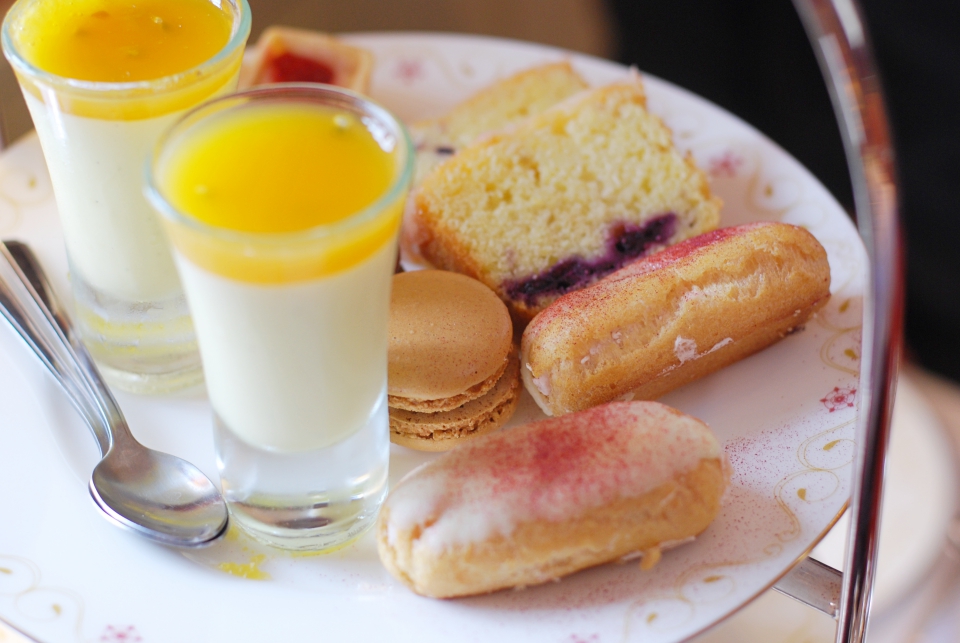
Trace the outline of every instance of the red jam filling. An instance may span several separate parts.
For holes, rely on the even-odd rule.
[[[286,52],[270,59],[268,66],[270,82],[305,82],[331,84],[334,77],[334,71],[332,67],[321,62]]]
[[[505,293],[512,299],[522,302],[528,306],[535,306],[542,297],[558,296],[583,287],[592,283],[650,252],[654,247],[665,244],[675,233],[677,216],[673,213],[669,213],[653,219],[641,226],[629,223],[618,223],[613,225],[607,240],[605,254],[591,260],[575,257],[563,260],[544,271],[531,277],[505,282]]]

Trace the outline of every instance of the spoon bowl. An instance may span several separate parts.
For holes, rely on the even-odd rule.
[[[162,544],[180,547],[195,547],[209,544],[225,533],[228,523],[227,507],[219,490],[197,467],[177,457],[146,448],[134,438],[116,402],[74,329],[35,257],[26,245],[10,241],[0,244],[0,315],[6,318],[57,380],[92,431],[100,449],[102,459],[94,469],[89,484],[91,495],[106,517],[114,523]]]
[[[116,444],[92,471],[89,487],[91,496],[107,517],[113,522],[164,544],[183,547],[189,547],[207,544],[219,537],[227,527],[227,512],[219,490],[198,468],[180,458],[140,446],[119,448]]]

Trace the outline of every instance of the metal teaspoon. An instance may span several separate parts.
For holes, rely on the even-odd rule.
[[[89,487],[93,499],[111,522],[166,545],[192,547],[208,544],[225,533],[228,521],[226,505],[217,487],[195,466],[179,458],[146,448],[134,439],[117,404],[75,331],[32,252],[24,243],[9,241],[0,244],[0,311],[62,386],[95,435],[102,457],[92,474]]]

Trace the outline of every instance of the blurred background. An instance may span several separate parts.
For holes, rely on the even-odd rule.
[[[815,174],[847,210],[852,212],[852,195],[836,121],[812,50],[790,0],[405,0],[250,0],[254,21],[251,42],[270,24],[283,24],[334,32],[414,30],[474,33],[534,41],[625,62],[691,90],[733,112],[775,140]],[[954,187],[960,177],[960,28],[960,3],[947,0],[861,0],[874,41],[893,125],[902,182],[901,191],[908,261],[908,343],[912,358],[928,368],[960,382],[960,253],[954,249],[960,237],[960,216],[954,215]],[[6,142],[13,141],[32,127],[10,68],[0,63],[0,113]],[[13,0],[0,0],[3,13]]]

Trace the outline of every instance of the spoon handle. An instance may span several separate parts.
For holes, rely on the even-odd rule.
[[[35,300],[41,308],[45,308],[66,338],[79,360],[80,373],[85,383],[92,391],[94,399],[106,415],[107,420],[112,428],[114,441],[127,437],[129,431],[124,417],[114,397],[95,364],[85,345],[80,341],[79,336],[65,308],[58,298],[37,258],[28,245],[17,241],[6,241],[7,249],[37,296]]]
[[[96,372],[91,359],[81,344],[72,345],[67,336],[72,334],[70,323],[59,303],[53,304],[59,316],[67,325],[64,331],[4,243],[0,243],[0,312],[38,357],[65,391],[73,404],[84,418],[94,434],[103,456],[108,452],[113,443],[111,420],[111,404],[114,412],[119,413],[111,395],[106,391],[109,400],[104,400],[96,382],[106,390],[98,373],[92,377],[90,372]],[[35,283],[46,289],[45,296],[57,302],[40,271]]]
[[[8,252],[48,312],[76,352],[78,341],[74,328],[61,303],[52,293],[54,292],[52,287],[36,256],[27,244],[13,240],[7,240],[3,242]]]

